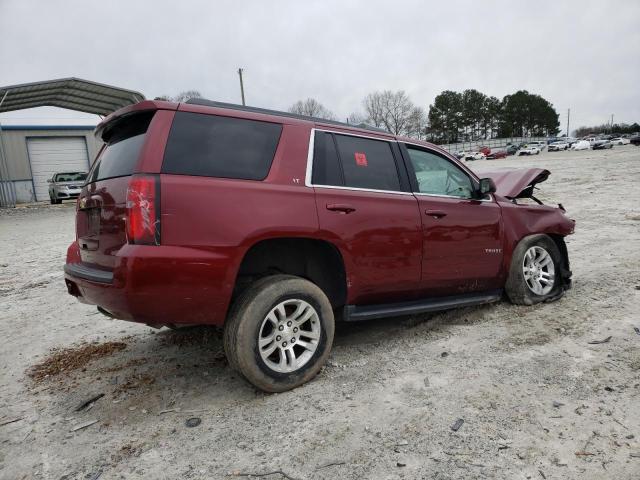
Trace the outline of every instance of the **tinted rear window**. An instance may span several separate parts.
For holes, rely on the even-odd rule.
[[[316,131],[314,141],[313,171],[312,172],[312,184],[317,185],[341,186],[344,184],[342,172],[337,153],[333,136],[326,132]]]
[[[136,167],[141,149],[145,139],[148,127],[155,111],[136,114],[124,118],[102,135],[106,145],[89,174],[88,183],[111,178],[132,175]]]
[[[350,187],[394,191],[401,191],[400,182],[393,154],[389,142],[367,138],[339,135],[335,135],[344,174],[345,186]]]
[[[174,119],[166,148],[162,169],[162,173],[256,180],[263,180],[268,174],[279,140],[282,129],[280,124],[203,114],[184,112],[177,112]]]

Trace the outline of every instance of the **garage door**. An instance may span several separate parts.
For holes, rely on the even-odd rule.
[[[85,137],[44,137],[42,138],[27,138],[27,145],[33,179],[36,197],[37,201],[45,201],[49,200],[47,180],[51,178],[57,172],[88,171],[89,163]]]

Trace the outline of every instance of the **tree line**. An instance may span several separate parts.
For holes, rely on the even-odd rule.
[[[426,139],[435,143],[452,143],[502,137],[539,136],[554,135],[558,133],[559,117],[552,104],[539,95],[532,94],[524,90],[506,96],[501,100],[495,97],[486,95],[474,89],[469,89],[460,93],[448,90],[440,93],[429,107],[428,112],[413,103],[404,91],[379,91],[368,94],[362,101],[363,113],[353,113],[347,118],[347,122],[354,125],[365,124],[386,130],[394,134],[420,139]],[[336,116],[315,99],[310,98],[306,100],[297,102],[289,108],[289,112],[335,120]]]
[[[501,100],[493,96],[488,96],[474,89],[468,89],[462,92],[446,90],[437,95],[427,112],[422,107],[415,105],[403,90],[395,91],[386,90],[369,93],[362,101],[362,111],[353,113],[345,120],[352,125],[367,125],[383,129],[393,134],[440,143],[453,143],[483,139],[528,136],[544,136],[558,134],[559,116],[550,102],[538,95],[522,90],[506,96]],[[337,116],[313,97],[298,101],[289,107],[288,112],[332,120],[337,120]],[[202,95],[196,90],[187,90],[174,96],[164,95],[155,99],[182,102]],[[611,131],[611,125],[594,127],[580,127],[592,133]]]
[[[575,130],[574,135],[579,138],[590,135],[603,134],[634,134],[640,132],[640,125],[637,121],[632,124],[625,124],[627,123],[615,124],[607,123],[590,127],[582,126]]]

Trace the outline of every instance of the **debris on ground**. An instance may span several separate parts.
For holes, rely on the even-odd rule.
[[[31,367],[27,372],[30,378],[36,382],[40,382],[47,378],[64,373],[66,373],[83,368],[91,361],[111,355],[126,348],[127,344],[123,342],[112,341],[103,343],[85,343],[74,347],[59,349],[53,349],[45,360]]]
[[[17,422],[23,419],[22,417],[17,417],[19,418],[8,419],[10,420],[4,420],[0,421],[0,426],[2,426]]]
[[[78,412],[88,407],[101,398],[105,395],[104,393],[100,393],[95,395],[84,401],[75,408],[74,411]]]
[[[70,431],[70,432],[74,432],[88,427],[92,425],[93,425],[99,421],[98,419],[94,419],[96,420],[92,420],[84,422],[73,427]]]
[[[185,426],[189,428],[191,428],[199,426],[201,423],[201,418],[197,417],[190,417],[192,418],[188,418],[185,422]]]
[[[604,339],[600,340],[595,340],[587,342],[589,344],[601,344],[608,343],[612,338],[612,336],[609,336]]]
[[[460,418],[458,419],[457,419],[451,427],[451,430],[455,432],[457,432],[462,426],[464,422],[464,420]]]
[[[558,401],[556,401],[554,400],[552,404],[554,406],[552,407],[558,408],[565,405],[565,404]]]

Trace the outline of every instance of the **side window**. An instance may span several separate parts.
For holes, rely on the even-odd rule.
[[[221,116],[184,112],[177,112],[173,121],[166,148],[161,173],[255,180],[263,180],[268,174],[279,140],[283,125],[278,124]]]
[[[473,185],[471,180],[467,174],[453,163],[442,157],[434,153],[423,150],[417,149],[407,145],[410,160],[416,175],[419,193],[452,196],[464,198],[471,198],[473,193]]]
[[[312,183],[315,185],[323,185],[344,186],[341,168],[337,154],[333,137],[333,135],[316,130],[314,140]]]
[[[336,134],[335,137],[344,174],[344,184],[348,187],[395,191],[401,191],[400,183],[394,157],[389,143],[385,141]]]

